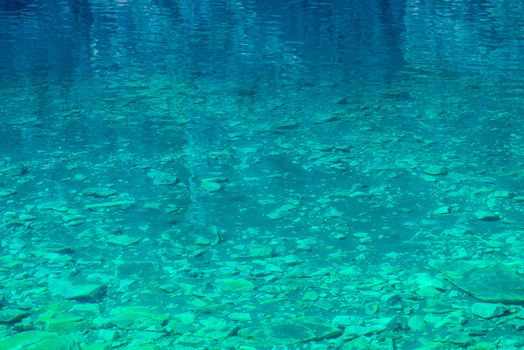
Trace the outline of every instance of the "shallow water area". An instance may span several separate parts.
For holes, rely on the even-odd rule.
[[[0,349],[521,349],[524,345],[524,215],[524,79],[524,8],[520,3],[497,0],[429,2],[407,1],[244,1],[198,2],[151,0],[123,1],[19,1],[0,2],[0,326]]]

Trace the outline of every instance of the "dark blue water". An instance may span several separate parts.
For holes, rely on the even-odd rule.
[[[524,3],[520,1],[387,1],[248,1],[100,0],[58,1],[0,0],[0,280],[0,349],[522,349],[524,320],[524,240]]]

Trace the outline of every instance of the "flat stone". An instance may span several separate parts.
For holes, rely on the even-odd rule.
[[[15,189],[4,188],[0,188],[0,197],[5,197],[13,195],[17,192]]]
[[[38,118],[34,116],[30,115],[28,116],[23,116],[12,119],[8,121],[7,122],[8,125],[14,125],[18,126],[23,125],[30,124],[38,122]]]
[[[77,331],[82,330],[88,328],[88,324],[83,317],[67,314],[61,314],[46,320],[46,330],[51,332],[64,333],[68,333]]]
[[[29,214],[20,214],[18,217],[19,220],[28,222],[31,221],[36,220],[37,218],[36,216]]]
[[[15,323],[21,320],[30,314],[28,311],[19,309],[4,309],[0,311],[0,324],[10,324]]]
[[[420,315],[413,315],[408,321],[408,326],[411,330],[418,331],[422,331],[425,329],[426,325],[425,320],[424,322],[424,317]]]
[[[515,264],[499,263],[480,261],[446,261],[434,260],[429,263],[430,266],[443,273],[448,280],[460,289],[481,301],[508,304],[524,304],[524,276],[518,270]]]
[[[304,263],[304,260],[300,259],[298,256],[294,255],[285,255],[283,259],[285,264],[289,266],[295,266],[300,265]]]
[[[450,334],[446,339],[447,342],[454,345],[459,348],[466,348],[470,345],[474,344],[476,339],[472,337],[467,334],[461,333],[462,334],[453,333],[455,334]]]
[[[85,219],[86,220],[84,216],[80,214],[72,212],[67,212],[69,213],[65,213],[61,216],[64,221],[64,225],[68,227],[77,226],[82,224],[85,223]]]
[[[249,250],[247,256],[253,258],[273,257],[275,254],[273,247],[269,246],[260,246],[254,245],[249,247]]]
[[[504,190],[497,190],[499,191],[495,191],[488,197],[493,198],[504,198],[508,199],[514,197],[514,194],[508,191]]]
[[[489,211],[485,211],[481,210],[475,212],[474,215],[477,220],[484,221],[496,221],[500,220],[500,216],[495,213]]]
[[[165,323],[169,318],[169,314],[165,313],[161,313],[153,309],[143,306],[126,306],[122,307],[117,307],[111,310],[108,318],[97,320],[97,326],[104,328],[114,325],[123,328],[139,328],[144,329],[150,326],[158,326]]]
[[[451,211],[451,207],[449,206],[443,206],[433,211],[433,214],[438,215],[445,215],[450,213]]]
[[[359,325],[363,324],[363,321],[361,317],[357,316],[342,315],[338,315],[334,317],[332,321],[332,325],[338,328],[343,329],[351,325]]]
[[[473,230],[472,232],[471,228],[465,227],[456,227],[448,229],[442,231],[442,234],[446,236],[450,236],[457,237],[457,238],[472,234]]]
[[[221,289],[225,291],[238,292],[245,292],[253,290],[255,286],[252,282],[246,279],[242,278],[235,278],[237,279],[229,278],[219,279],[215,280],[216,285]]]
[[[47,338],[52,338],[58,335],[54,333],[50,333],[42,331],[28,331],[26,332],[22,332],[6,338],[0,339],[0,349],[6,349],[4,350],[13,349],[23,349],[31,346],[38,343]]]
[[[222,343],[226,339],[234,334],[238,330],[238,326],[233,322],[228,322],[227,320],[210,317],[200,322],[205,326],[196,331],[195,335],[199,337],[204,337],[208,339],[212,339]]]
[[[331,325],[329,321],[316,317],[298,317],[293,319],[275,319],[265,330],[267,338],[267,342],[271,344],[290,345],[311,341],[319,341],[339,337],[343,332],[342,330]]]
[[[408,158],[406,159],[402,159],[395,162],[395,164],[397,168],[406,169],[412,170],[418,166],[418,162],[417,161],[413,159]]]
[[[333,233],[333,238],[337,239],[338,240],[343,240],[347,238],[348,236],[348,234],[346,233],[339,232],[334,234]]]
[[[132,206],[136,203],[135,202],[130,200],[123,200],[119,201],[111,201],[103,203],[91,204],[85,206],[86,209],[90,211],[97,210],[102,210],[111,208],[116,207],[127,207]]]
[[[249,313],[237,312],[232,312],[234,313],[230,313],[228,316],[231,320],[238,321],[251,321],[251,316]]]
[[[285,130],[297,128],[300,124],[296,122],[292,121],[285,121],[283,122],[278,124],[273,127],[276,129],[278,129]]]
[[[52,201],[48,202],[45,202],[37,205],[38,210],[51,210],[59,212],[66,212],[70,209],[67,206],[67,202],[65,201]]]
[[[296,209],[297,205],[293,203],[288,203],[278,208],[271,212],[267,215],[270,219],[275,220],[281,219],[287,216],[292,210]]]
[[[423,170],[426,174],[435,176],[439,175],[443,175],[447,174],[448,170],[446,167],[442,166],[434,165],[430,165]]]
[[[0,339],[0,349],[4,350],[50,350],[75,349],[79,347],[79,339],[78,335],[60,334],[49,332],[32,330],[29,331],[18,333],[12,336]]]
[[[103,284],[74,284],[68,280],[58,279],[50,279],[49,284],[49,288],[52,294],[56,295],[61,296],[67,299],[89,301],[97,301],[106,291],[106,286]]]
[[[21,166],[15,165],[11,166],[9,166],[4,168],[0,168],[0,172],[5,175],[8,176],[19,176],[25,174],[27,171],[27,169]]]
[[[76,174],[73,176],[73,180],[81,182],[82,181],[86,180],[88,177],[87,175],[83,174]]]
[[[202,179],[201,183],[198,188],[199,191],[208,192],[215,192],[220,191],[223,187],[223,185],[219,179],[211,178],[204,178],[206,179]]]
[[[84,195],[102,198],[106,198],[114,195],[118,192],[116,190],[112,188],[102,187],[91,187],[83,190],[82,192]]]
[[[176,175],[161,171],[153,170],[149,172],[148,171],[147,176],[153,180],[153,184],[156,185],[173,185],[177,183],[178,179]]]
[[[335,101],[335,104],[340,105],[348,105],[350,102],[349,103],[348,99],[344,98],[340,98]]]
[[[171,316],[171,320],[179,322],[183,324],[191,324],[195,321],[196,317],[196,314],[193,312],[188,312],[190,311],[186,312],[175,314]]]
[[[132,237],[126,234],[121,234],[123,235],[117,235],[109,237],[106,241],[108,243],[125,247],[132,245],[140,241],[142,239],[140,238]]]
[[[504,314],[508,310],[505,306],[501,304],[485,303],[474,303],[471,307],[472,313],[484,319],[488,319],[500,316]]]
[[[314,332],[306,325],[292,320],[287,321],[285,320],[278,320],[272,323],[269,329],[269,335],[271,343],[282,344],[295,344],[313,339],[315,336]]]
[[[413,276],[411,280],[416,287],[414,292],[418,295],[422,297],[429,298],[434,298],[440,296],[443,292],[447,290],[445,281],[436,278],[428,274],[424,273],[420,273]]]
[[[309,291],[305,293],[302,299],[302,300],[307,301],[314,301],[318,300],[319,297],[317,293],[313,291]]]

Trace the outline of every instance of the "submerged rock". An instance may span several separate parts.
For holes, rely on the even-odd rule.
[[[178,179],[176,175],[175,175],[160,171],[153,170],[149,172],[148,171],[147,175],[149,178],[153,180],[153,185],[173,185],[177,183]]]
[[[343,331],[339,328],[332,326],[328,320],[324,320],[319,317],[298,317],[296,318],[288,319],[280,318],[273,321],[264,329],[264,333],[267,343],[271,344],[286,345],[291,345],[311,341],[319,341],[329,339],[336,338],[342,335]]]
[[[500,304],[486,303],[476,303],[471,306],[472,313],[484,319],[488,319],[500,316],[506,313],[507,309],[504,305]]]
[[[24,167],[16,165],[13,165],[11,166],[0,168],[0,173],[1,173],[6,176],[17,176],[24,175],[26,172],[27,174],[28,169]]]
[[[435,175],[443,175],[447,174],[448,170],[446,167],[442,166],[434,165],[430,165],[423,170],[425,174],[437,176]]]
[[[524,303],[524,276],[519,272],[515,264],[493,262],[477,261],[431,261],[430,265],[445,275],[448,280],[460,289],[478,299],[485,302],[490,302],[516,304]]]
[[[475,212],[474,215],[477,220],[484,221],[497,221],[501,218],[497,214],[489,211],[485,211],[481,210]]]
[[[202,179],[201,183],[198,188],[199,191],[206,192],[215,192],[220,191],[223,187],[223,180],[214,178],[204,178],[206,179]]]
[[[30,314],[28,311],[19,309],[4,309],[0,311],[0,324],[10,324],[15,323],[21,320]]]
[[[292,202],[294,203],[288,203],[276,209],[268,214],[267,215],[270,219],[275,220],[282,219],[289,215],[292,211],[296,209],[298,203]]]
[[[6,338],[0,339],[0,349],[11,350],[25,349],[26,350],[42,350],[73,349],[78,347],[79,343],[78,337],[71,335],[60,335],[56,333],[34,330],[18,333]]]
[[[134,328],[145,329],[151,326],[156,326],[164,324],[169,318],[169,314],[165,313],[161,313],[153,309],[142,306],[124,306],[120,307],[116,307],[110,311],[110,316],[108,317],[97,320],[98,326],[107,327],[111,325],[115,325],[121,328]]]
[[[83,317],[67,314],[61,314],[47,320],[45,326],[47,331],[61,333],[68,333],[88,329],[88,324]]]
[[[91,301],[95,301],[99,298],[104,294],[106,290],[106,286],[103,284],[73,284],[71,281],[62,279],[51,279],[49,282],[49,288],[52,294],[56,295],[61,296],[67,299],[78,300]]]
[[[224,278],[215,280],[216,285],[223,291],[240,292],[244,292],[254,290],[255,286],[252,282],[246,279],[242,278]]]
[[[5,188],[0,188],[0,197],[7,197],[13,195],[17,192],[15,189]]]
[[[106,198],[114,195],[118,192],[114,189],[105,187],[90,187],[92,188],[87,188],[82,191],[83,194],[87,196],[97,197],[102,198]]]

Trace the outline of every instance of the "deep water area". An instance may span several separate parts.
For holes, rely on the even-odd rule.
[[[524,349],[524,2],[505,0],[201,0],[0,0],[0,350],[190,350],[285,350]]]

